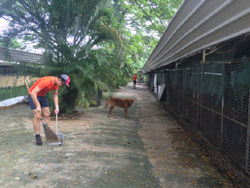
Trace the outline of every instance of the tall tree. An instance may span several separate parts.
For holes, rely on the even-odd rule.
[[[114,25],[115,21],[113,9],[114,3],[110,0],[39,0],[35,1],[31,0],[2,0],[0,3],[0,16],[9,21],[13,25],[8,32],[8,36],[21,37],[25,37],[38,43],[37,47],[41,47],[45,50],[46,58],[46,68],[41,69],[39,75],[66,73],[71,76],[71,88],[64,91],[61,99],[66,103],[62,106],[64,112],[72,112],[76,104],[88,106],[93,100],[96,90],[109,89],[109,86],[119,85],[114,80],[126,79],[127,75],[127,69],[119,69],[125,60],[123,51],[122,38]],[[113,82],[110,85],[109,79],[104,79],[100,77],[100,70],[108,64],[112,63],[112,67],[116,67],[117,74],[113,74]],[[107,70],[106,74],[110,74],[110,70]],[[108,46],[108,50],[104,49]]]
[[[73,111],[75,104],[89,106],[93,101],[96,91],[103,90],[107,90],[112,87],[116,87],[126,82],[132,72],[132,67],[135,70],[141,68],[155,46],[182,0],[74,0],[0,0],[0,17],[9,21],[12,25],[4,37],[11,38],[23,38],[37,43],[37,47],[44,49],[46,57],[45,68],[42,68],[38,75],[57,74],[64,72],[70,75],[72,79],[71,88],[63,91],[61,99],[65,101],[62,111]]]
[[[125,0],[120,0],[119,5],[120,11],[124,12],[126,23],[126,31],[125,35],[127,36],[128,40],[129,52],[130,56],[128,61],[132,63],[136,69],[141,68],[155,47],[166,28],[181,4],[182,0]]]

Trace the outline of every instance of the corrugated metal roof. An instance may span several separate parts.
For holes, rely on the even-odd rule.
[[[250,32],[250,0],[185,0],[165,31],[159,42],[147,61],[144,66],[144,70],[148,72],[152,70],[172,63],[190,54],[210,46],[241,35]]]
[[[42,57],[44,57],[40,54],[37,54],[26,52],[21,51],[17,50],[9,49],[1,47],[0,48],[0,60],[5,61],[21,62],[30,63],[36,63],[41,64],[42,62]]]

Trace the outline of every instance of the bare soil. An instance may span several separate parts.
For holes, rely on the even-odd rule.
[[[120,89],[113,94],[117,97],[126,98],[130,97],[135,100],[134,104],[128,109],[128,117],[125,117],[123,110],[119,108],[115,108],[112,115],[108,115],[108,110],[103,107],[104,103],[99,107],[91,108],[79,115],[68,119],[63,118],[59,118],[58,129],[64,136],[64,144],[61,146],[47,146],[44,135],[42,133],[43,146],[36,146],[34,134],[32,126],[32,113],[27,104],[19,105],[11,109],[0,111],[0,124],[1,128],[0,137],[0,187],[61,187],[112,188],[167,187],[171,188],[178,187],[233,187],[230,183],[222,177],[200,152],[198,148],[190,141],[188,135],[184,130],[166,110],[162,108],[159,103],[145,85],[137,85],[137,89],[133,89],[131,83],[129,85]],[[52,128],[55,129],[55,122],[52,118]]]

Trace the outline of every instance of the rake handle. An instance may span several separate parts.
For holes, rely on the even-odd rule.
[[[24,81],[26,86],[26,87],[29,93],[29,87],[26,80]]]

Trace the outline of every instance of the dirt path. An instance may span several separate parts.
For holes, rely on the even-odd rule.
[[[61,146],[53,147],[46,145],[44,134],[42,137],[44,143],[41,147],[34,145],[34,135],[31,121],[32,117],[31,112],[28,106],[24,104],[9,110],[0,111],[0,124],[1,128],[0,137],[0,187],[62,187],[111,188],[168,187],[172,188],[177,187],[231,187],[201,156],[198,149],[189,142],[185,132],[167,112],[161,108],[159,104],[145,85],[138,85],[137,89],[132,89],[131,85],[122,88],[114,94],[118,97],[131,97],[135,99],[135,103],[128,109],[129,117],[125,118],[123,110],[118,108],[113,109],[113,116],[109,116],[106,109],[102,106],[98,108],[92,108],[76,119],[65,120],[59,119],[59,131],[64,134],[65,143]]]

